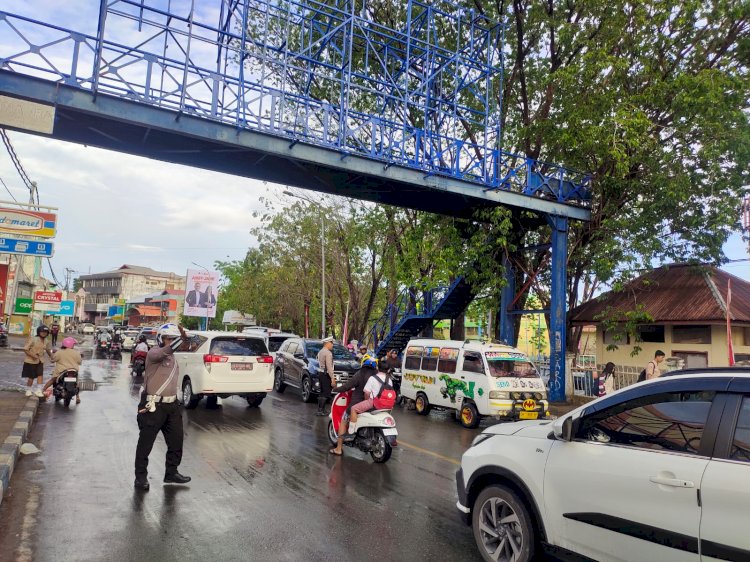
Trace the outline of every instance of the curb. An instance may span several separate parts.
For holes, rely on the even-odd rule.
[[[34,420],[39,404],[39,399],[32,397],[27,400],[26,405],[20,414],[10,434],[0,446],[0,504],[2,503],[4,491],[8,489],[11,477],[18,459],[20,447],[24,442],[34,424]]]

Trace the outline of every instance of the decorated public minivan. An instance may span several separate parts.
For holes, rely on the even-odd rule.
[[[401,393],[405,398],[413,400],[417,414],[427,415],[432,408],[452,409],[463,426],[469,428],[477,427],[482,417],[489,416],[506,420],[543,419],[550,415],[545,385],[530,359],[521,351],[513,347],[497,343],[425,339],[412,339],[408,344],[403,356]]]

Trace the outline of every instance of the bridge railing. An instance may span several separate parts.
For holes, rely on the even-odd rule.
[[[478,189],[500,189],[585,205],[588,198],[589,176],[499,150],[502,27],[471,11],[443,2],[406,1],[402,23],[389,27],[375,21],[349,1],[279,0],[217,1],[217,10],[198,9],[190,0],[174,0],[171,4],[158,0],[108,0],[95,37],[43,21],[0,11],[0,68],[146,104],[287,138],[291,143],[304,142],[351,154],[423,171],[426,176],[450,177],[478,184]]]

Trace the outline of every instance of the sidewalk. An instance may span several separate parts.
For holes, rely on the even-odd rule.
[[[9,486],[11,477],[18,459],[20,446],[24,443],[32,427],[39,402],[36,397],[26,397],[25,393],[9,391],[0,391],[0,451],[0,504],[4,493]]]

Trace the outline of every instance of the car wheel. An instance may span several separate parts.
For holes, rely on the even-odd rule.
[[[384,463],[388,461],[392,453],[392,447],[381,431],[376,431],[375,433],[372,450],[370,452],[372,459],[377,463]]]
[[[286,385],[283,381],[283,373],[281,369],[277,369],[275,373],[274,382],[274,389],[277,393],[281,394],[286,390]]]
[[[265,393],[260,393],[258,394],[254,394],[246,397],[246,399],[250,408],[257,408],[262,402],[266,395]]]
[[[209,409],[218,409],[219,405],[218,404],[218,396],[216,395],[208,395],[206,398],[206,408]]]
[[[534,558],[535,539],[534,530],[529,512],[524,503],[515,492],[503,486],[496,485],[485,488],[479,495],[474,505],[472,516],[473,534],[481,555],[485,561],[514,562],[528,562]]]
[[[304,402],[308,403],[313,401],[312,384],[311,380],[309,376],[303,376],[301,387],[302,398]]]
[[[192,409],[196,408],[201,398],[200,396],[195,396],[193,392],[192,386],[190,380],[186,377],[183,382],[182,390],[183,394],[183,402],[186,409]]]
[[[431,407],[427,398],[424,393],[420,393],[416,396],[415,403],[415,408],[416,412],[420,415],[428,415],[430,411]]]
[[[463,427],[471,429],[476,428],[479,424],[480,420],[480,416],[475,405],[470,402],[465,402],[462,406],[460,412],[459,419]]]

